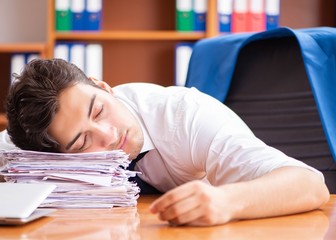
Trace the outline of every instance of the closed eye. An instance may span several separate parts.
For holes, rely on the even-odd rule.
[[[85,146],[86,146],[87,138],[87,134],[85,134],[84,139],[82,146],[77,150],[81,151],[84,150]]]
[[[99,111],[95,116],[94,118],[97,119],[102,113],[104,109],[104,106],[102,105],[100,110]]]

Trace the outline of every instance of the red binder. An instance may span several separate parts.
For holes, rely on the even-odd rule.
[[[248,5],[248,16],[247,25],[248,29],[246,29],[250,32],[260,32],[266,30],[265,13],[265,1],[263,0],[249,0]]]
[[[234,0],[233,4],[232,23],[232,31],[233,33],[242,32],[247,32],[248,30],[247,24],[248,14],[248,0]]]

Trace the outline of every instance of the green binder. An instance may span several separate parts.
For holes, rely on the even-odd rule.
[[[176,30],[179,31],[193,31],[194,29],[194,16],[192,8],[192,0],[176,0]]]
[[[71,18],[70,5],[70,1],[68,0],[55,0],[55,27],[56,31],[69,31],[72,29],[71,24]]]

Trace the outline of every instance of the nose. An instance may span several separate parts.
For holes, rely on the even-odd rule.
[[[106,123],[97,123],[93,125],[92,135],[93,143],[93,144],[97,146],[97,148],[100,148],[104,150],[112,150],[111,148],[115,147],[118,141],[118,133],[117,128]]]

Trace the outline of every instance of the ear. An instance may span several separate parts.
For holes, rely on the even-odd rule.
[[[103,89],[112,94],[113,94],[113,90],[106,82],[98,80],[92,77],[89,77],[89,80],[93,81],[94,83]]]

